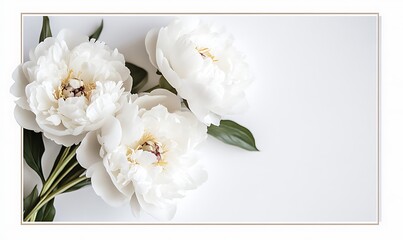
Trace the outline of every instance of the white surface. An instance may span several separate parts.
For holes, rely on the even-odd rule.
[[[256,80],[248,90],[250,111],[230,118],[246,126],[254,133],[260,152],[254,153],[227,146],[211,138],[200,150],[203,164],[209,174],[209,181],[188,195],[180,204],[174,222],[376,222],[377,216],[376,88],[377,40],[375,16],[220,16],[207,15],[205,19],[224,25],[235,37],[236,44],[247,56]],[[152,81],[156,82],[155,70],[147,60],[144,44],[145,33],[151,28],[164,26],[171,20],[171,16],[109,17],[51,17],[52,31],[54,35],[64,27],[73,28],[89,35],[103,18],[105,23],[101,39],[124,54],[127,60],[147,69]],[[122,222],[155,221],[145,214],[139,219],[132,217],[128,207],[116,208],[110,207],[94,194],[90,187],[76,192],[63,195],[56,199],[56,221],[117,221]],[[24,54],[37,44],[41,23],[41,17],[24,17]],[[31,190],[33,181],[26,181],[24,185]]]

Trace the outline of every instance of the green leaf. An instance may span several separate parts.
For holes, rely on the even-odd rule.
[[[186,108],[190,110],[189,104],[188,103],[186,99],[183,99],[183,102],[186,107]]]
[[[48,16],[43,16],[43,20],[42,29],[40,35],[39,42],[45,41],[44,40],[48,37],[52,37],[51,29],[50,26],[50,22]]]
[[[41,178],[42,182],[46,182],[43,174],[41,162],[42,156],[44,152],[44,144],[42,138],[42,134],[40,133],[34,133],[36,132],[30,130],[24,129],[23,132],[23,146],[24,158],[26,162],[38,175]]]
[[[159,85],[160,87],[169,91],[175,94],[177,94],[177,92],[175,88],[171,86],[167,80],[166,80],[164,76],[161,76],[159,81]]]
[[[42,207],[38,210],[35,221],[45,221],[52,222],[55,216],[56,210],[54,206],[54,198],[53,198]]]
[[[64,192],[64,193],[69,192],[75,191],[80,189],[86,186],[91,185],[91,180],[92,179],[88,178],[82,181],[70,188],[65,191]]]
[[[38,197],[38,193],[37,186],[35,186],[30,194],[25,198],[24,198],[23,202],[24,218],[28,215],[28,214],[35,206],[38,202],[39,201]]]
[[[147,74],[148,75],[147,71],[129,62],[127,62],[125,63],[126,67],[130,70],[130,75],[132,76],[133,80],[133,82],[131,92],[132,94],[137,93],[147,82],[148,78]]]
[[[54,205],[54,199],[52,199],[37,211],[37,215],[36,216],[35,221],[53,221],[55,214],[56,211]],[[40,199],[39,198],[38,193],[37,186],[35,186],[31,193],[24,199],[24,218],[31,212],[38,203]]]
[[[89,39],[95,38],[93,39],[98,40],[99,37],[103,29],[103,18],[99,27],[98,27],[94,33],[89,36]]]
[[[222,120],[219,126],[211,125],[208,129],[208,134],[213,136],[227,144],[232,145],[251,151],[260,151],[256,147],[254,138],[251,132],[246,128],[240,125],[233,121],[229,120]]]

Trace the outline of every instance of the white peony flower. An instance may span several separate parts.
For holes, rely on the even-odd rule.
[[[248,67],[244,60],[244,57],[234,48],[232,37],[225,33],[223,29],[212,25],[206,24],[197,19],[185,19],[181,20],[177,19],[167,26],[158,30],[154,29],[149,32],[146,37],[146,48],[151,62],[163,75],[166,79],[177,91],[179,96],[186,99],[191,110],[197,117],[201,121],[208,125],[213,124],[218,126],[222,116],[239,112],[246,106],[244,90],[250,81]]]
[[[96,193],[112,206],[117,206],[130,202],[133,214],[137,216],[142,209],[149,214],[159,219],[168,220],[174,216],[178,199],[183,198],[187,190],[194,189],[207,179],[207,173],[199,167],[193,154],[195,147],[207,138],[206,126],[198,121],[191,112],[186,109],[181,109],[181,103],[178,97],[166,90],[158,89],[148,94],[139,96],[135,95],[128,96],[128,100],[122,107],[115,117],[109,118],[105,125],[97,132],[90,132],[84,139],[77,151],[77,159],[82,166],[87,169],[87,177],[91,177],[92,185]]]
[[[61,30],[57,37],[48,37],[30,53],[30,60],[18,66],[13,75],[15,82],[11,88],[12,94],[19,98],[16,102],[15,117],[18,123],[24,128],[36,131],[42,131],[46,137],[60,144],[67,146],[78,143],[82,140],[87,132],[98,129],[103,123],[107,117],[113,115],[120,107],[119,99],[124,91],[130,91],[132,82],[129,69],[125,67],[124,56],[116,50],[112,50],[102,42],[93,39],[89,41],[88,37],[68,30]]]

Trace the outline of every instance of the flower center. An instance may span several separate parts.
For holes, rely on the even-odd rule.
[[[62,81],[61,85],[59,86],[57,90],[55,90],[54,95],[55,99],[59,99],[61,98],[66,99],[72,97],[79,97],[84,96],[88,99],[90,98],[91,92],[95,87],[95,83],[86,83],[81,79],[78,77],[72,77],[73,71],[70,70],[68,77]]]
[[[162,145],[161,143],[152,141],[146,141],[146,142],[139,146],[138,149],[140,150],[147,151],[154,154],[156,156],[157,160],[157,162],[160,162],[162,159],[163,150]]]
[[[206,58],[210,58],[213,62],[217,62],[218,60],[214,57],[216,56],[212,55],[209,48],[200,48],[196,47],[196,49],[199,53],[204,59]]]
[[[155,155],[157,160],[154,164],[156,165],[163,166],[167,164],[167,163],[163,158],[164,154],[166,151],[163,145],[159,142],[150,134],[145,133],[141,139],[138,143],[140,143],[134,148],[128,147],[126,156],[128,161],[132,163],[136,163],[136,161],[133,157],[135,152],[139,150],[141,150],[149,152]]]

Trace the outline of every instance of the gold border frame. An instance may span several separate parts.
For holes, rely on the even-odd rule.
[[[20,131],[21,141],[20,163],[21,175],[21,184],[20,188],[21,194],[20,202],[21,210],[20,225],[33,225],[37,226],[62,225],[111,225],[109,226],[118,225],[124,226],[137,225],[163,225],[167,226],[171,225],[176,226],[197,225],[201,226],[212,225],[229,225],[239,226],[243,225],[248,226],[252,225],[257,226],[264,226],[268,225],[279,226],[379,226],[381,217],[380,174],[380,170],[381,166],[380,161],[380,123],[381,119],[380,112],[380,97],[381,65],[380,61],[381,31],[381,18],[379,12],[364,12],[360,13],[352,12],[347,13],[337,12],[310,12],[301,13],[297,12],[283,13],[258,13],[236,12],[231,13],[225,12],[213,12],[209,13],[203,12],[176,12],[168,13],[164,12],[148,13],[144,12],[140,13],[108,13],[104,12],[90,13],[86,12],[70,13],[62,13],[20,12],[20,62],[23,63],[23,17],[29,15],[66,16],[88,15],[99,16],[113,16],[122,15],[126,16],[143,15],[224,15],[238,15],[242,16],[251,15],[314,15],[321,16],[330,15],[334,16],[345,15],[372,15],[376,16],[377,22],[376,30],[377,38],[377,50],[376,48],[377,60],[376,99],[376,140],[377,176],[376,192],[377,196],[377,218],[375,222],[362,223],[346,222],[328,222],[320,223],[314,222],[288,223],[276,222],[272,223],[268,222],[264,223],[258,222],[245,222],[247,223],[237,222],[232,223],[230,222],[196,222],[192,223],[176,222],[171,223],[167,222],[159,223],[150,222],[144,223],[135,222],[131,223],[123,222],[31,222],[23,222],[23,160],[23,127]]]

